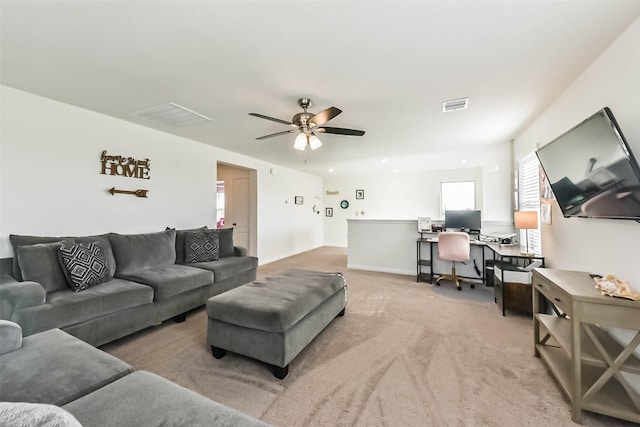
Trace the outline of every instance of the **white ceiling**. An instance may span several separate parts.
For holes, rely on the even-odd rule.
[[[622,32],[640,16],[640,1],[278,1],[1,1],[1,74],[2,84],[278,164],[319,175],[365,173],[422,168],[450,168],[476,166],[486,158],[488,147],[514,138]],[[324,145],[311,153],[293,150],[293,133],[257,142],[256,137],[288,129],[285,125],[249,116],[251,111],[286,120],[301,110],[295,101],[304,96],[313,99],[312,113],[334,105],[344,112],[326,125],[366,130],[365,137],[319,135]],[[171,101],[214,119],[205,125],[177,128],[150,125],[132,115],[135,111]],[[442,114],[441,101],[470,96],[469,109]]]

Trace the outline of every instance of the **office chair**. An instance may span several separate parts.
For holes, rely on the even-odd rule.
[[[438,237],[438,255],[440,259],[454,262],[453,263],[451,273],[442,275],[436,280],[436,285],[439,286],[441,280],[451,280],[455,283],[457,290],[461,291],[460,281],[464,280],[456,274],[455,262],[468,262],[470,258],[470,244],[469,235],[464,232],[441,232]],[[470,287],[475,288],[473,282]]]

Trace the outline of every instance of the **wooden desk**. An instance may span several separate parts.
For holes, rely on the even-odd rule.
[[[640,396],[622,375],[622,371],[640,375],[640,360],[632,353],[640,344],[640,302],[601,295],[595,288],[595,283],[588,273],[540,268],[535,268],[533,275],[534,340],[534,354],[543,360],[571,402],[572,420],[578,423],[582,423],[582,409],[640,423]],[[620,345],[604,331],[602,327],[614,327],[632,330],[636,333],[627,346]],[[551,304],[555,314],[548,314],[540,310],[540,303],[544,298]]]

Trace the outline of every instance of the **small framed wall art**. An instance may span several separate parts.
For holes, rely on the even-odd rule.
[[[326,208],[325,209],[325,216],[328,217],[333,217],[333,208],[329,207],[328,207]]]
[[[295,204],[298,205],[302,205],[303,203],[303,196],[295,196],[294,201],[295,199]]]
[[[356,190],[356,194],[355,198],[358,199],[364,199],[364,190]]]

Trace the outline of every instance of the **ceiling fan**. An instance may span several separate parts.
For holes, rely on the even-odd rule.
[[[365,134],[365,131],[351,129],[323,126],[329,121],[341,113],[343,111],[335,107],[328,108],[316,114],[311,113],[306,111],[311,105],[311,98],[300,98],[297,102],[304,111],[294,115],[290,122],[257,113],[248,113],[252,116],[292,126],[292,129],[279,132],[255,138],[261,140],[285,134],[298,132],[294,145],[295,149],[303,151],[309,146],[313,151],[322,145],[316,133],[323,133],[356,136],[361,136]]]

